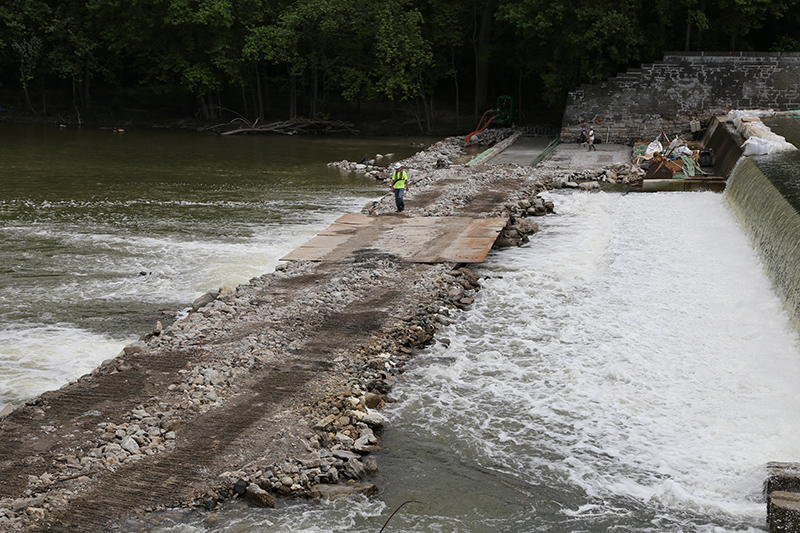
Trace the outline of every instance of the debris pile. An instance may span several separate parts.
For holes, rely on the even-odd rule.
[[[482,131],[471,136],[468,144],[465,137],[463,137],[464,145],[492,146],[504,140],[519,130],[512,128],[508,128],[489,128]]]
[[[710,173],[703,168],[712,167],[714,162],[713,150],[705,150],[697,146],[691,145],[687,141],[676,136],[672,141],[665,139],[668,143],[665,149],[660,140],[662,133],[655,141],[636,143],[633,148],[633,158],[636,165],[646,170],[645,179],[666,179],[705,176]]]

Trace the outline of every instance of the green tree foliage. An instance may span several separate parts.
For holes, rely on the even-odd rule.
[[[0,7],[0,35],[3,35],[6,46],[3,47],[4,57],[3,72],[14,72],[7,78],[16,79],[22,90],[26,107],[30,110],[34,111],[29,89],[37,74],[44,60],[45,44],[52,20],[50,8],[46,3],[38,0],[13,0]]]
[[[582,83],[595,83],[640,63],[656,60],[667,50],[738,50],[799,52],[800,42],[796,29],[800,19],[800,0],[587,0],[306,0],[5,0],[0,6],[0,95],[21,107],[44,114],[54,108],[87,114],[98,108],[112,109],[147,97],[195,109],[207,119],[240,116],[249,118],[300,116],[321,117],[343,107],[360,109],[363,102],[382,102],[393,109],[403,105],[414,111],[420,132],[433,131],[438,109],[462,111],[461,102],[466,100],[477,117],[501,94],[513,95],[529,115],[559,111],[567,92]]]
[[[568,90],[582,82],[595,83],[624,68],[641,60],[640,48],[645,39],[638,24],[640,3],[632,0],[601,0],[583,3],[572,2],[568,0],[525,0],[521,1],[508,1],[501,5],[499,17],[516,28],[517,45],[523,49],[530,70],[539,74],[543,83],[544,96],[551,105],[558,105]]]

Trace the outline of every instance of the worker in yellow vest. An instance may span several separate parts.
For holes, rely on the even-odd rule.
[[[395,169],[392,175],[392,188],[394,193],[397,212],[402,212],[405,206],[403,197],[405,191],[409,189],[409,179],[404,167],[402,164],[398,164]]]

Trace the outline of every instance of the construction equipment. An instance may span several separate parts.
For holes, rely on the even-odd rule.
[[[514,113],[514,105],[512,96],[498,96],[496,108],[487,110],[480,119],[477,129],[467,136],[467,142],[469,142],[473,136],[483,131],[491,124],[499,126],[506,126],[512,124]]]

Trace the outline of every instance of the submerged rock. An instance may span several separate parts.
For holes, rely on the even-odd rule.
[[[346,498],[356,495],[370,496],[377,494],[378,490],[377,486],[371,483],[355,483],[353,484],[320,484],[315,486],[309,493],[310,497],[317,499],[321,499],[334,500]]]

